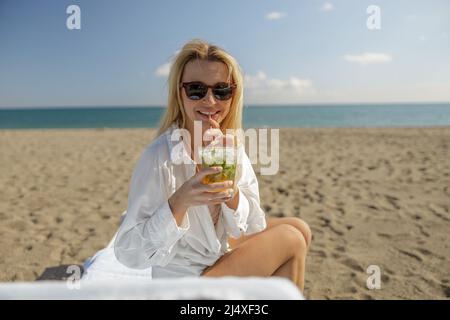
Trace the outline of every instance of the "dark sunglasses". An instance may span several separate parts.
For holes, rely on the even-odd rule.
[[[198,81],[193,82],[184,82],[180,84],[180,88],[184,86],[187,97],[192,100],[199,100],[205,97],[207,93],[209,88],[211,88],[213,94],[216,99],[224,101],[224,100],[228,100],[232,97],[233,93],[233,89],[236,88],[236,84],[230,84],[222,82],[216,84],[212,86],[206,85],[205,83]]]

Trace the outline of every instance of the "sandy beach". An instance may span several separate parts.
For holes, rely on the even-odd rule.
[[[313,241],[307,261],[305,296],[312,299],[450,299],[450,127],[438,128],[304,129],[280,129],[280,170],[276,176],[258,176],[262,207],[269,216],[299,216],[309,224],[313,232]],[[122,212],[126,209],[129,183],[133,168],[141,153],[156,131],[152,129],[88,129],[52,130],[0,130],[0,281],[30,281],[63,277],[66,265],[80,264],[107,244],[117,229]],[[381,289],[369,290],[366,285],[367,269],[372,264],[381,269]]]

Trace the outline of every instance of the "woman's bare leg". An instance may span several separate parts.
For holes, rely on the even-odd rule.
[[[289,275],[294,273],[298,275],[294,281],[297,285],[303,291],[304,279],[306,263],[306,253],[308,252],[312,239],[312,234],[308,224],[301,219],[296,217],[269,217],[267,220],[267,227],[265,231],[276,226],[282,225],[284,224],[292,226],[299,230],[303,236],[306,243],[306,250],[305,255],[297,257],[294,261],[284,263],[286,264],[281,265],[279,269],[275,271],[274,275],[288,277],[292,279]],[[230,246],[232,249],[236,247],[246,241],[257,235],[258,233],[250,235],[242,236],[237,239],[229,237],[228,239]],[[292,269],[294,265],[298,267],[298,270],[294,271]]]
[[[282,224],[286,224],[291,225],[300,231],[303,235],[305,239],[308,250],[312,240],[312,233],[307,223],[301,219],[296,217],[269,217],[267,220],[267,228],[266,230],[278,225]],[[231,247],[232,248],[236,247],[239,243],[243,242],[256,235],[252,234],[253,235],[241,236],[240,238],[236,239],[229,237],[228,241]]]
[[[292,280],[297,286],[298,284],[298,279],[299,281],[298,272],[298,259],[295,257],[293,257],[290,259],[278,268],[273,274],[273,276],[278,276],[288,278]]]
[[[304,285],[305,274],[306,258],[306,251],[305,249],[305,254],[299,254],[294,256],[288,261],[277,269],[273,275],[274,276],[278,276],[287,277],[293,280],[296,284],[301,290],[303,293]]]
[[[219,276],[283,276],[291,279],[302,291],[304,275],[299,273],[304,271],[304,258],[306,254],[306,243],[302,234],[295,228],[289,225],[281,224],[265,230],[257,234],[236,246],[232,251],[225,254],[212,266],[208,268],[203,272],[202,276],[218,277]],[[303,267],[298,266],[303,263]]]

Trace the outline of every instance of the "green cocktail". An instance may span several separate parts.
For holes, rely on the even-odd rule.
[[[228,147],[213,147],[205,147],[202,152],[202,167],[214,167],[218,166],[222,167],[222,171],[218,173],[205,176],[202,182],[206,184],[225,181],[230,180],[234,181],[236,176],[236,148]]]

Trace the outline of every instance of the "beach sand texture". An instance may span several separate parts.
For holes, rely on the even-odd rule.
[[[258,176],[262,207],[269,216],[299,216],[312,227],[313,241],[307,260],[305,296],[310,299],[444,299],[450,297],[450,127],[438,128],[357,128],[323,129],[298,128],[280,130],[280,170],[276,176]],[[52,130],[0,130],[0,281],[33,281],[37,279],[62,278],[66,265],[79,264],[107,244],[117,229],[121,214],[126,209],[128,188],[132,170],[141,153],[155,133],[155,129],[86,129]],[[381,290],[369,290],[366,285],[367,267],[375,264],[381,269]]]

